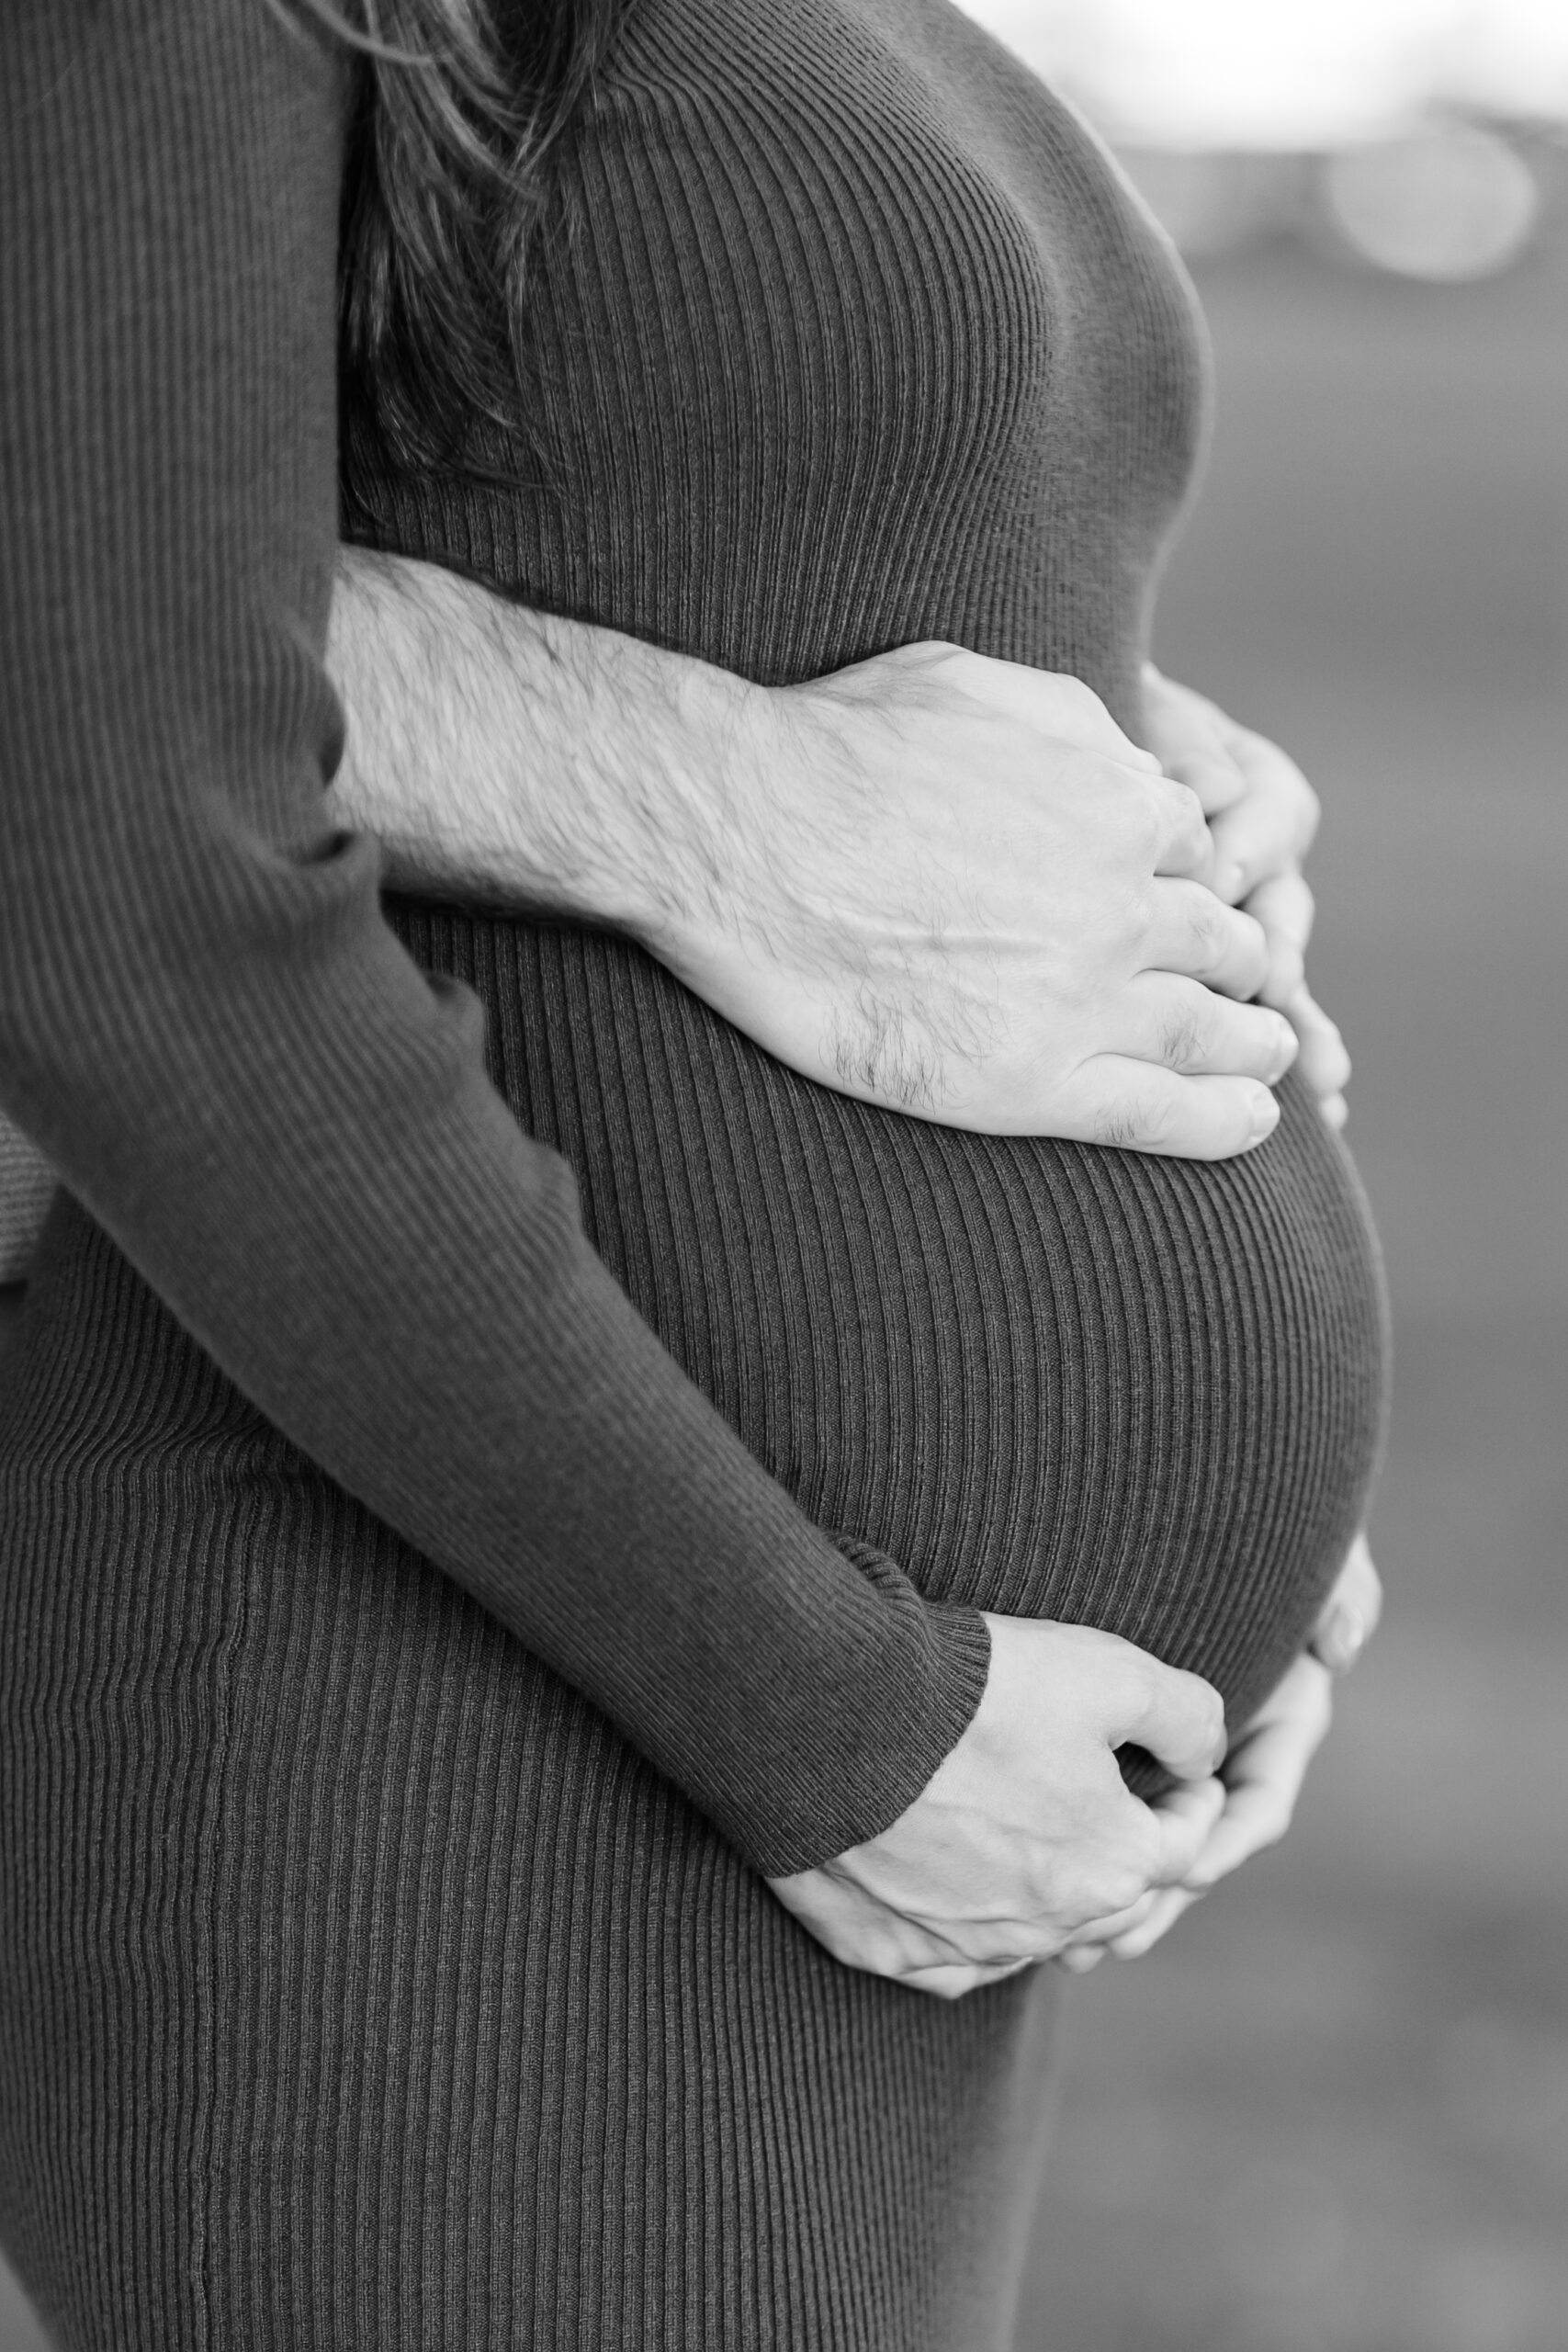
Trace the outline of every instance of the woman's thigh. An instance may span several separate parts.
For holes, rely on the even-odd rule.
[[[491,2346],[687,2352],[815,2346],[972,2352],[1004,2344],[1042,2116],[1047,1992],[1024,1979],[948,2006],[842,1971],[805,1937],[723,1841],[587,1707],[436,1573],[311,1473],[259,1483],[211,1476],[194,1459],[64,1484],[12,1478],[0,1560],[0,2231],[63,2346],[231,2352],[473,2352]]]

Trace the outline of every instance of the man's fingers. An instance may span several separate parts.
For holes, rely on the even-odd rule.
[[[1168,1890],[1162,1886],[1147,1888],[1137,1900],[1118,1911],[1087,1923],[1073,1932],[1064,1949],[1074,1949],[1086,1945],[1109,1945],[1117,1938],[1142,1926],[1155,1905],[1163,1899]]]
[[[1177,973],[1150,971],[1141,975],[1122,993],[1114,1044],[1121,1052],[1181,1073],[1249,1077],[1273,1086],[1295,1060],[1300,1047],[1296,1031],[1283,1014],[1262,1006],[1239,1003]]]
[[[1162,878],[1206,877],[1212,863],[1213,842],[1201,799],[1186,782],[1156,775],[1140,779],[1140,788],[1148,797],[1155,828],[1154,873]]]
[[[1178,1074],[1124,1055],[1106,1054],[1092,1057],[1079,1069],[1071,1105],[1060,1131],[1098,1144],[1195,1159],[1218,1160],[1233,1157],[1264,1141],[1279,1122],[1279,1103],[1264,1082],[1242,1077]]]
[[[1146,967],[1185,975],[1225,994],[1244,1001],[1256,996],[1269,974],[1269,952],[1267,933],[1254,916],[1224,904],[1203,884],[1176,877],[1157,877],[1154,883],[1150,918],[1143,946]]]
[[[1323,1012],[1303,983],[1280,1009],[1291,1021],[1302,1046],[1297,1068],[1303,1080],[1325,1110],[1335,1097],[1341,1097],[1351,1075],[1351,1061],[1337,1025]]]

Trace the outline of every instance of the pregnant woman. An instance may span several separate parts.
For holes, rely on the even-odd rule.
[[[945,752],[952,707],[1008,694],[1007,675],[915,642],[935,639],[1087,682],[1133,736],[1179,724],[1168,688],[1144,673],[1151,586],[1202,435],[1202,361],[1190,291],[1159,237],[1081,125],[968,21],[936,2],[818,0],[789,11],[640,0],[556,160],[554,216],[512,332],[531,401],[525,440],[455,416],[418,412],[420,345],[393,302],[377,319],[358,291],[389,250],[399,157],[372,107],[362,122],[350,217],[349,531],[382,550],[440,560],[542,609],[610,626],[798,698],[801,729],[896,686]],[[970,1131],[870,1105],[797,1076],[626,938],[572,923],[502,920],[403,897],[392,919],[426,967],[468,981],[489,1007],[493,1071],[522,1123],[573,1165],[594,1243],[671,1351],[818,1523],[896,1557],[930,1597],[1107,1626],[1213,1680],[1242,1724],[1298,1652],[1363,1509],[1382,1395],[1374,1256],[1349,1166],[1293,1074],[1280,1088],[1280,1126],[1260,1150],[1219,1167]],[[403,839],[400,864],[504,892],[506,861],[463,833],[463,797],[434,763],[422,821],[365,766],[354,810]],[[629,732],[668,730],[656,668],[628,657],[618,682]],[[810,1021],[753,1001],[747,1021],[810,1070]],[[400,708],[407,690],[370,656],[355,699]],[[929,748],[911,739],[904,754],[914,795]]]
[[[611,1690],[581,1629],[623,1610],[604,1497],[627,1548],[676,1549],[661,1490],[640,1491],[636,1388],[651,1361],[591,1288],[551,1302],[564,1366],[581,1317],[627,1352],[603,1373],[627,1419],[576,1484],[535,1477],[576,1579],[530,1648],[472,1599],[486,1543],[464,1453],[436,1520],[388,1459],[465,1410],[504,1441],[479,1297],[493,1263],[441,1273],[472,1302],[476,1349],[430,1350],[406,1420],[317,1442],[310,1398],[345,1386],[338,1318],[422,1271],[355,1258],[346,1285],[280,1220],[274,1252],[223,1255],[220,1138],[203,1122],[197,1063],[138,1121],[179,1137],[160,1166],[234,1297],[290,1299],[289,1387],[240,1353],[215,1288],[175,1317],[73,1200],[53,1216],[7,1414],[6,2232],[69,2343],[978,2347],[1004,2342],[1010,2256],[1030,2205],[1047,1997],[1038,1971],[941,2003],[829,1957],[743,1857],[773,1854],[782,1893],[829,1933],[810,1833],[743,1834],[778,1796],[778,1697],[759,1660],[754,1798],[701,1612],[632,1623]],[[348,378],[349,524],[358,537],[782,692],[923,642],[931,705],[995,693],[965,657],[1077,676],[1138,737],[1150,587],[1199,440],[1201,364],[1187,293],[1157,237],[1074,119],[939,0],[641,0],[554,158],[552,226],[497,337],[530,393],[525,433],[487,410],[420,415],[395,302]],[[964,1670],[980,1610],[1105,1628],[1213,1680],[1242,1723],[1298,1653],[1361,1519],[1382,1382],[1375,1256],[1349,1163],[1293,1079],[1258,1148],[1216,1163],[914,1120],[791,1068],[624,935],[572,922],[481,916],[406,896],[393,920],[426,970],[485,1001],[492,1072],[523,1129],[565,1156],[599,1256],[745,1446],[886,1594]],[[400,162],[365,91],[351,158],[348,266],[368,270]],[[671,1671],[714,1688],[713,1747],[646,1730]],[[236,956],[266,931],[283,858],[232,903]],[[258,796],[256,824],[333,885],[333,855]],[[281,1022],[299,961],[331,962],[325,899],[276,971]],[[832,1766],[874,1777],[889,1709],[868,1676],[864,1752]],[[363,998],[341,1029],[340,1090],[378,1035]],[[139,1264],[185,1264],[143,1204]],[[209,747],[243,742],[243,675]],[[876,1096],[888,1057],[835,1072]],[[467,1594],[391,1530],[468,1572]]]

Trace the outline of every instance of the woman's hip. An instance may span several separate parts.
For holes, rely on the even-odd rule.
[[[258,1476],[196,1449],[130,1463],[6,1463],[0,1536],[0,2230],[63,2345],[408,2347],[462,2344],[671,2347],[985,2343],[978,2312],[951,2340],[937,2312],[1019,2239],[1041,2093],[1044,1990],[1018,1983],[952,2007],[843,1971],[807,1939],[716,1834],[592,1712],[443,1577],[308,1467]]]

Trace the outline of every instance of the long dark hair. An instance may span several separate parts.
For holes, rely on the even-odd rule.
[[[317,19],[350,40],[357,77],[347,145],[339,262],[340,383],[347,475],[388,459],[403,470],[460,463],[469,427],[481,420],[527,438],[521,334],[526,267],[547,200],[546,161],[602,59],[630,0],[297,0]]]

